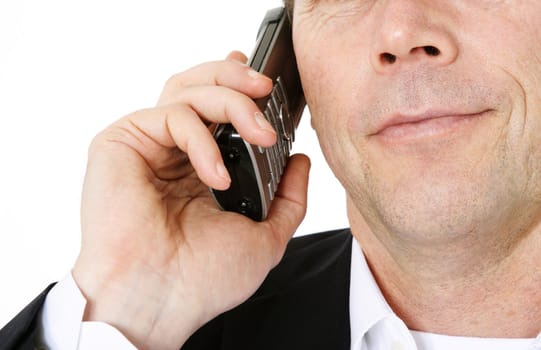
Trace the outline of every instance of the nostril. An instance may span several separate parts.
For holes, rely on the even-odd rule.
[[[433,46],[424,46],[423,48],[426,54],[430,56],[437,56],[441,53],[439,49]]]
[[[410,54],[420,53],[424,51],[425,54],[429,56],[437,56],[441,55],[441,51],[437,47],[430,45],[426,45],[428,46],[422,46],[416,47],[412,49],[411,50]],[[384,52],[379,55],[381,64],[385,65],[386,64],[393,64],[397,61],[398,57],[395,55],[388,52]]]
[[[383,63],[387,63],[392,64],[396,62],[396,58],[397,59],[395,55],[388,53],[384,53],[380,55],[380,58]]]

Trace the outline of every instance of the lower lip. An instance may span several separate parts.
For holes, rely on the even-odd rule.
[[[444,137],[458,131],[462,128],[480,119],[479,117],[485,116],[490,111],[485,111],[480,113],[454,116],[448,116],[426,119],[421,121],[394,125],[390,126],[374,135],[377,136],[386,142],[398,143],[420,141],[424,139],[428,139]]]

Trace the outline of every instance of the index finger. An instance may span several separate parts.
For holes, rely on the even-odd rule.
[[[158,106],[169,104],[176,103],[179,96],[185,87],[196,86],[210,85],[227,87],[231,89],[242,93],[252,98],[258,98],[263,97],[269,94],[272,88],[272,80],[264,75],[257,72],[250,67],[233,58],[227,60],[209,62],[201,64],[171,77],[166,83],[158,102]]]

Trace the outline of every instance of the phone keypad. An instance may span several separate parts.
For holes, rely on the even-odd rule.
[[[288,104],[286,97],[285,89],[281,78],[277,77],[273,89],[269,97],[264,114],[266,118],[273,126],[277,134],[277,141],[275,145],[264,149],[266,154],[267,164],[270,176],[267,180],[266,187],[270,199],[273,199],[285,167],[289,156],[294,138],[294,122],[289,115]]]

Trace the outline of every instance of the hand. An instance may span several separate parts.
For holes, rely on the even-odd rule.
[[[208,320],[246,300],[260,285],[271,268],[280,261],[286,245],[305,214],[309,160],[304,156],[294,156],[290,160],[266,221],[257,223],[239,214],[219,210],[211,197],[208,186],[226,190],[230,181],[211,131],[213,123],[231,122],[248,142],[268,147],[276,141],[276,134],[267,122],[256,117],[258,109],[252,99],[267,95],[273,87],[270,79],[257,74],[241,62],[247,58],[235,51],[224,61],[206,63],[172,77],[167,83],[156,107],[135,112],[119,120],[96,136],[90,147],[82,201],[82,248],[73,270],[74,278],[88,301],[84,319],[107,322],[118,329],[140,349],[179,349],[188,337]]]

